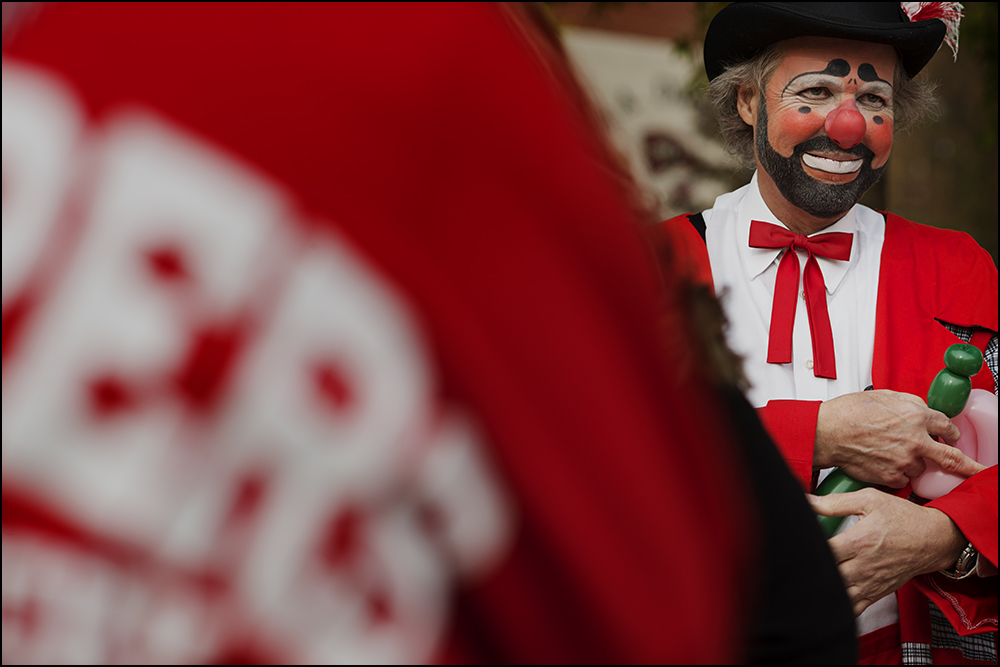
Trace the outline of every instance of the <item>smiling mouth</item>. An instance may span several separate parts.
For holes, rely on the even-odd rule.
[[[806,166],[816,170],[834,174],[846,174],[855,172],[863,165],[863,159],[845,160],[838,160],[819,156],[808,153],[803,153],[802,160]]]

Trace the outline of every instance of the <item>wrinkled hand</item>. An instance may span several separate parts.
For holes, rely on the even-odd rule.
[[[817,513],[827,516],[842,516],[859,515],[858,523],[828,541],[843,579],[856,616],[860,615],[866,608],[888,594],[893,593],[914,576],[952,567],[968,541],[950,518],[939,510],[924,507],[868,487],[860,491],[820,497],[809,495],[809,500]]]
[[[824,402],[819,411],[813,462],[817,468],[839,467],[858,480],[899,488],[905,487],[909,478],[919,476],[926,467],[924,458],[935,461],[944,471],[968,477],[985,468],[952,446],[960,436],[959,430],[943,413],[930,409],[918,396],[887,390],[878,390],[849,394]],[[950,444],[936,442],[935,435]]]

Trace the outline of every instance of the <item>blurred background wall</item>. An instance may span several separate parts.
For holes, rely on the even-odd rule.
[[[748,183],[751,174],[723,153],[714,114],[706,98],[707,82],[701,58],[701,42],[711,18],[728,2],[553,2],[542,4],[562,36],[567,51],[602,112],[614,142],[628,160],[652,204],[663,218],[710,208],[717,196]],[[907,134],[897,134],[886,174],[861,202],[928,225],[962,230],[973,236],[998,262],[998,229],[997,2],[966,2],[957,63],[947,48],[941,49],[921,75],[937,83],[941,116]]]

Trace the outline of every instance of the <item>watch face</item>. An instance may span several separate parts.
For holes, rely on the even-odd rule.
[[[953,570],[947,571],[941,571],[941,573],[950,578],[955,579],[962,579],[972,574],[975,569],[977,561],[978,552],[970,542],[969,544],[958,557],[956,564]]]

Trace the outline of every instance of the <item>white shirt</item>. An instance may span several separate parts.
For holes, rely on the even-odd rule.
[[[754,407],[762,407],[771,399],[827,400],[847,393],[862,391],[870,385],[874,342],[877,289],[885,222],[881,214],[857,204],[842,218],[821,232],[851,232],[854,236],[850,259],[845,262],[816,256],[827,290],[827,300],[836,356],[837,380],[814,376],[812,342],[801,277],[808,257],[806,252],[798,249],[800,277],[793,332],[792,363],[779,365],[766,363],[771,308],[778,264],[784,250],[749,248],[750,220],[759,220],[785,227],[769,210],[759,193],[756,172],[747,186],[718,198],[713,208],[705,212],[706,242],[715,286],[729,320],[727,340],[732,349],[744,358],[745,371],[751,384],[748,399]]]
[[[728,319],[727,343],[744,359],[744,369],[751,384],[747,398],[754,407],[763,407],[772,399],[824,400],[864,390],[871,385],[877,292],[885,224],[881,213],[857,204],[842,218],[819,233],[844,232],[854,234],[850,260],[840,261],[816,256],[824,278],[836,360],[836,380],[814,376],[812,340],[801,278],[808,256],[805,251],[795,250],[799,257],[799,294],[794,321],[791,364],[770,364],[766,363],[773,296],[779,260],[785,250],[750,248],[749,243],[750,224],[753,219],[786,227],[767,207],[759,191],[756,172],[747,186],[717,198],[713,208],[703,213],[706,227],[706,242],[715,288]],[[858,619],[858,636],[899,621],[895,596],[890,594],[864,612]],[[840,531],[844,530],[857,521],[846,521]]]

